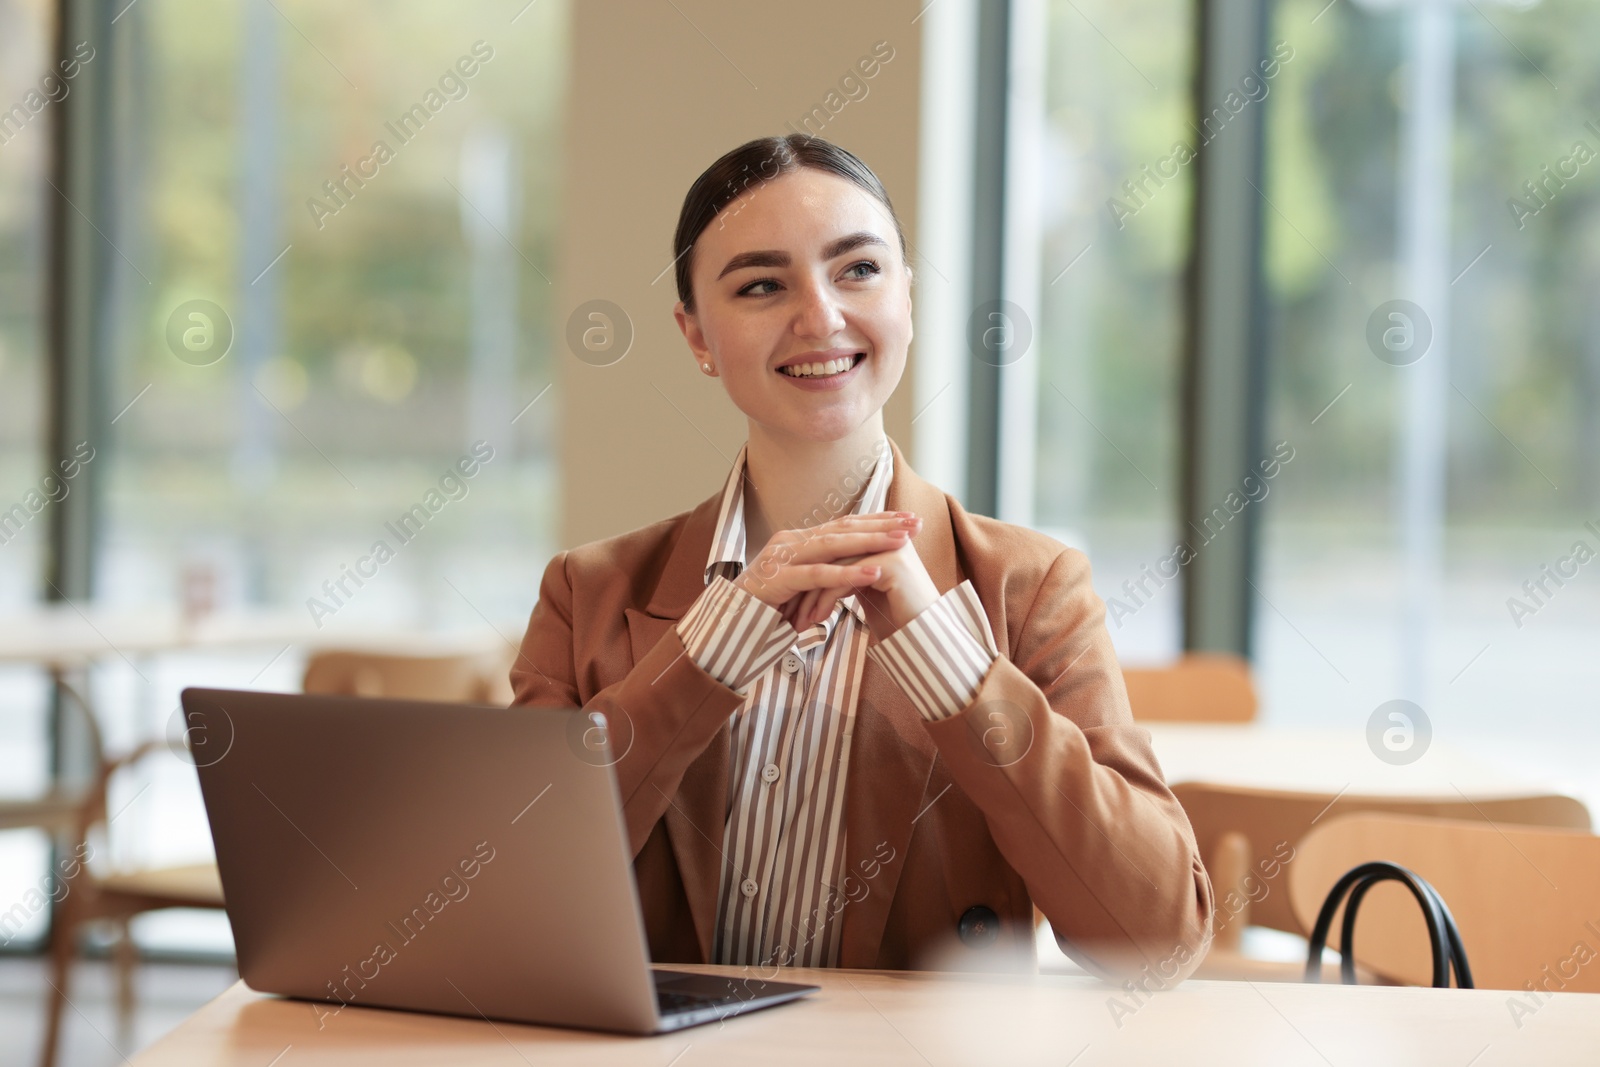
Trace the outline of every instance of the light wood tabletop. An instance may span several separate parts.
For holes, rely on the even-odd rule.
[[[471,1019],[349,1007],[328,1019],[317,1005],[259,995],[238,983],[137,1058],[136,1067],[458,1064],[628,1064],[681,1067],[721,1064],[1026,1065],[1088,1067],[1095,1064],[1364,1065],[1591,1064],[1600,1045],[1600,995],[1558,993],[1541,997],[1536,1009],[1513,1014],[1507,1002],[1522,996],[1501,991],[1190,981],[1167,990],[1137,994],[1085,977],[795,969],[780,977],[819,984],[821,991],[797,1002],[657,1037],[633,1038]],[[741,968],[693,967],[708,973],[742,974]]]
[[[1303,729],[1250,724],[1147,723],[1153,745],[1167,783],[1197,782],[1240,787],[1334,794],[1457,797],[1462,794],[1479,797],[1562,791],[1549,782],[1533,781],[1513,771],[1489,763],[1435,737],[1415,762],[1394,765],[1375,756],[1363,731]]]
[[[47,604],[0,618],[0,663],[26,663],[64,670],[106,660],[194,650],[224,651],[251,648],[360,648],[421,654],[497,650],[506,640],[486,624],[450,634],[419,633],[414,627],[336,620],[319,629],[303,610],[246,609],[217,612],[190,621],[173,607],[109,608],[96,605]]]

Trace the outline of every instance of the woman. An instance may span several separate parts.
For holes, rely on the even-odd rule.
[[[913,472],[883,427],[882,407],[901,379],[912,335],[911,272],[899,223],[880,181],[857,157],[823,140],[793,135],[750,141],[719,159],[688,190],[676,231],[677,321],[702,374],[718,379],[748,420],[749,434],[722,489],[693,509],[641,529],[563,552],[549,563],[512,678],[517,705],[583,707],[607,725],[653,960],[867,968],[992,967],[1033,960],[1035,904],[1051,922],[1063,950],[1108,977],[1147,974],[1162,984],[1188,975],[1205,949],[1214,901],[1187,819],[1162,779],[1145,731],[1135,726],[1085,556],[1034,531],[970,513]]]

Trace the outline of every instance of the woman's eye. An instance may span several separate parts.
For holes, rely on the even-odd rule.
[[[863,280],[874,275],[881,273],[881,268],[874,260],[862,260],[845,269],[845,278],[852,280]],[[768,278],[751,282],[736,291],[736,295],[741,296],[753,295],[758,296],[769,295],[781,287],[776,280]],[[758,289],[763,286],[771,286],[771,289]]]

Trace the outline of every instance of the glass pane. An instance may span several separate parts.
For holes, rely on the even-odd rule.
[[[376,3],[162,0],[132,6],[116,26],[130,61],[119,94],[117,243],[129,260],[115,288],[120,344],[107,407],[120,415],[108,468],[96,598],[102,607],[232,615],[358,642],[378,631],[490,631],[519,637],[544,564],[554,552],[550,315],[565,47],[565,5]],[[180,686],[208,678],[215,684],[298,689],[300,658],[268,641],[235,654],[108,662],[97,683],[113,744],[168,731]],[[192,768],[162,757],[125,783],[128,810],[115,827],[113,854],[134,862],[184,862],[208,857],[209,839]],[[153,918],[141,933],[174,944],[188,935]]]
[[[46,204],[51,108],[71,90],[71,82],[54,75],[51,60],[54,30],[51,6],[41,0],[0,0],[0,613],[33,606],[39,598],[43,546],[48,543],[48,509],[67,486],[48,475],[44,446],[45,346]],[[31,796],[45,787],[48,765],[45,686],[41,673],[25,665],[0,665],[0,797]],[[38,937],[44,928],[44,909],[25,905],[47,870],[47,845],[42,832],[0,832],[0,946],[20,947]]]
[[[1600,569],[1587,565],[1600,543],[1600,330],[1593,296],[1600,284],[1600,125],[1600,62],[1590,46],[1600,32],[1600,9],[1578,0],[1441,6],[1431,19],[1417,15],[1420,5],[1325,4],[1325,0],[1280,0],[1273,31],[1295,47],[1269,110],[1266,258],[1271,321],[1269,437],[1297,447],[1266,513],[1256,635],[1268,719],[1302,724],[1364,726],[1381,703],[1398,697],[1420,705],[1435,741],[1483,751],[1552,783],[1564,779],[1600,800],[1592,754],[1600,740],[1589,651],[1600,636]]]
[[[1096,588],[1108,602],[1107,624],[1121,656],[1137,660],[1165,660],[1179,649],[1181,601],[1177,582],[1133,598],[1122,587],[1172,551],[1177,528],[1177,435],[1183,275],[1192,195],[1192,171],[1184,160],[1195,138],[1188,124],[1193,56],[1193,5],[1179,0],[1058,0],[1049,4],[1045,91],[1040,262],[1038,426],[1035,517],[1038,526],[1090,553]]]

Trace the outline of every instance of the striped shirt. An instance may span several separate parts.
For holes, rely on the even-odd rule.
[[[962,582],[885,640],[872,647],[863,604],[853,595],[840,600],[829,617],[798,634],[777,609],[732,583],[748,562],[742,498],[747,446],[740,451],[727,480],[705,572],[706,587],[677,625],[688,653],[705,672],[747,697],[731,719],[729,791],[713,963],[836,967],[839,953],[839,899],[845,852],[844,801],[853,727],[865,660],[871,656],[905,692],[927,720],[955,715],[969,705],[998,653],[988,621],[970,581]],[[894,463],[886,438],[853,515],[884,511]],[[857,484],[832,499],[845,500],[857,490]]]

